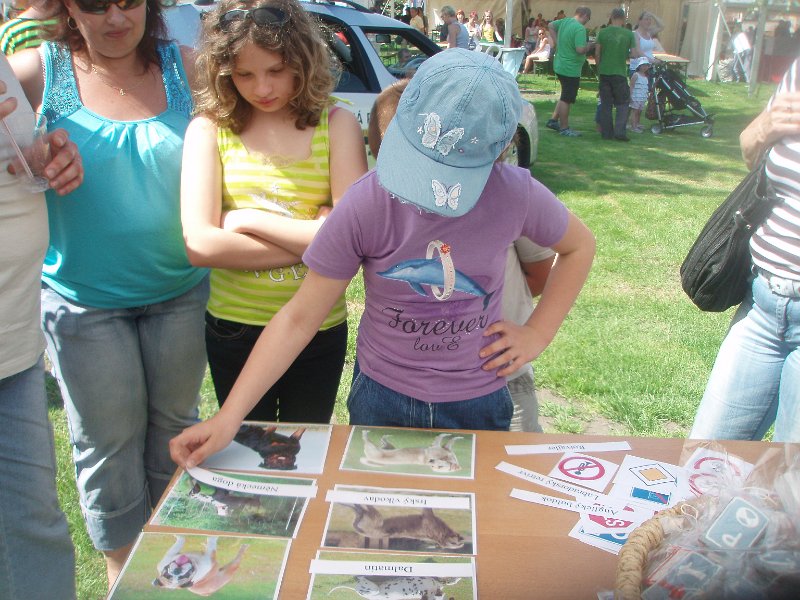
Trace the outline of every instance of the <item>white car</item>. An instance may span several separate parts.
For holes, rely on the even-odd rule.
[[[424,60],[442,49],[431,39],[398,20],[371,12],[362,6],[348,0],[301,1],[303,7],[318,18],[324,26],[331,52],[341,61],[342,73],[334,93],[340,100],[340,105],[353,113],[366,133],[372,107],[377,94],[398,79],[412,75]],[[170,37],[181,44],[196,48],[202,12],[214,9],[214,0],[198,0],[191,2],[182,1],[178,4],[164,11]],[[538,128],[535,111],[532,104],[525,102],[523,116],[519,123],[516,143],[506,160],[527,168],[532,165],[536,157],[538,145]]]

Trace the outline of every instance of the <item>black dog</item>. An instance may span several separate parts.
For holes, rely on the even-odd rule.
[[[296,470],[296,457],[300,450],[300,439],[306,428],[297,429],[290,437],[276,432],[277,426],[260,427],[244,424],[235,437],[235,441],[259,453],[263,460],[259,467],[267,469]]]

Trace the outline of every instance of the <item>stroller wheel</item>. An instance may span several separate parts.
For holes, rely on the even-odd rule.
[[[651,131],[654,135],[658,135],[662,133],[663,131],[663,127],[660,123],[656,123],[651,126]]]
[[[701,133],[702,137],[707,139],[712,137],[713,135],[713,126],[711,125],[707,125],[702,128]]]

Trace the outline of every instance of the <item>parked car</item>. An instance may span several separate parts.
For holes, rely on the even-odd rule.
[[[376,95],[398,79],[412,76],[423,61],[442,49],[432,40],[415,29],[397,20],[371,12],[362,6],[349,0],[300,0],[303,7],[323,23],[330,50],[341,62],[341,76],[334,92],[340,105],[354,113],[365,132]],[[181,0],[178,4],[164,11],[170,37],[184,45],[196,47],[203,13],[214,8],[214,0]],[[519,125],[516,143],[506,160],[530,168],[536,157],[538,142],[538,129],[535,111],[532,105],[526,101],[524,113]]]

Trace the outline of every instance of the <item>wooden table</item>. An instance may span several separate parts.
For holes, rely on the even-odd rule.
[[[388,475],[338,470],[350,430],[349,426],[338,425],[334,428],[323,474],[317,478],[320,493],[309,504],[297,538],[293,542],[280,593],[281,599],[296,600],[305,599],[310,581],[309,566],[320,547],[329,506],[324,497],[335,483],[393,488],[476,492],[478,554],[476,560],[479,597],[486,600],[534,600],[538,598],[550,600],[595,600],[597,591],[613,587],[617,557],[568,537],[568,533],[577,520],[577,514],[524,502],[508,497],[512,487],[553,495],[559,495],[496,470],[495,466],[502,461],[547,474],[561,455],[550,454],[507,456],[504,444],[524,444],[629,441],[632,451],[601,453],[602,458],[618,463],[628,454],[678,464],[684,439],[630,438],[489,432],[477,432],[475,480],[462,480]],[[729,442],[724,445],[733,453],[749,461],[755,461],[769,444],[758,442]]]
[[[688,75],[688,66],[691,61],[688,59],[675,55],[664,53],[654,53],[653,56],[657,59],[667,64],[676,65],[679,69],[683,71],[684,77],[685,79]]]

